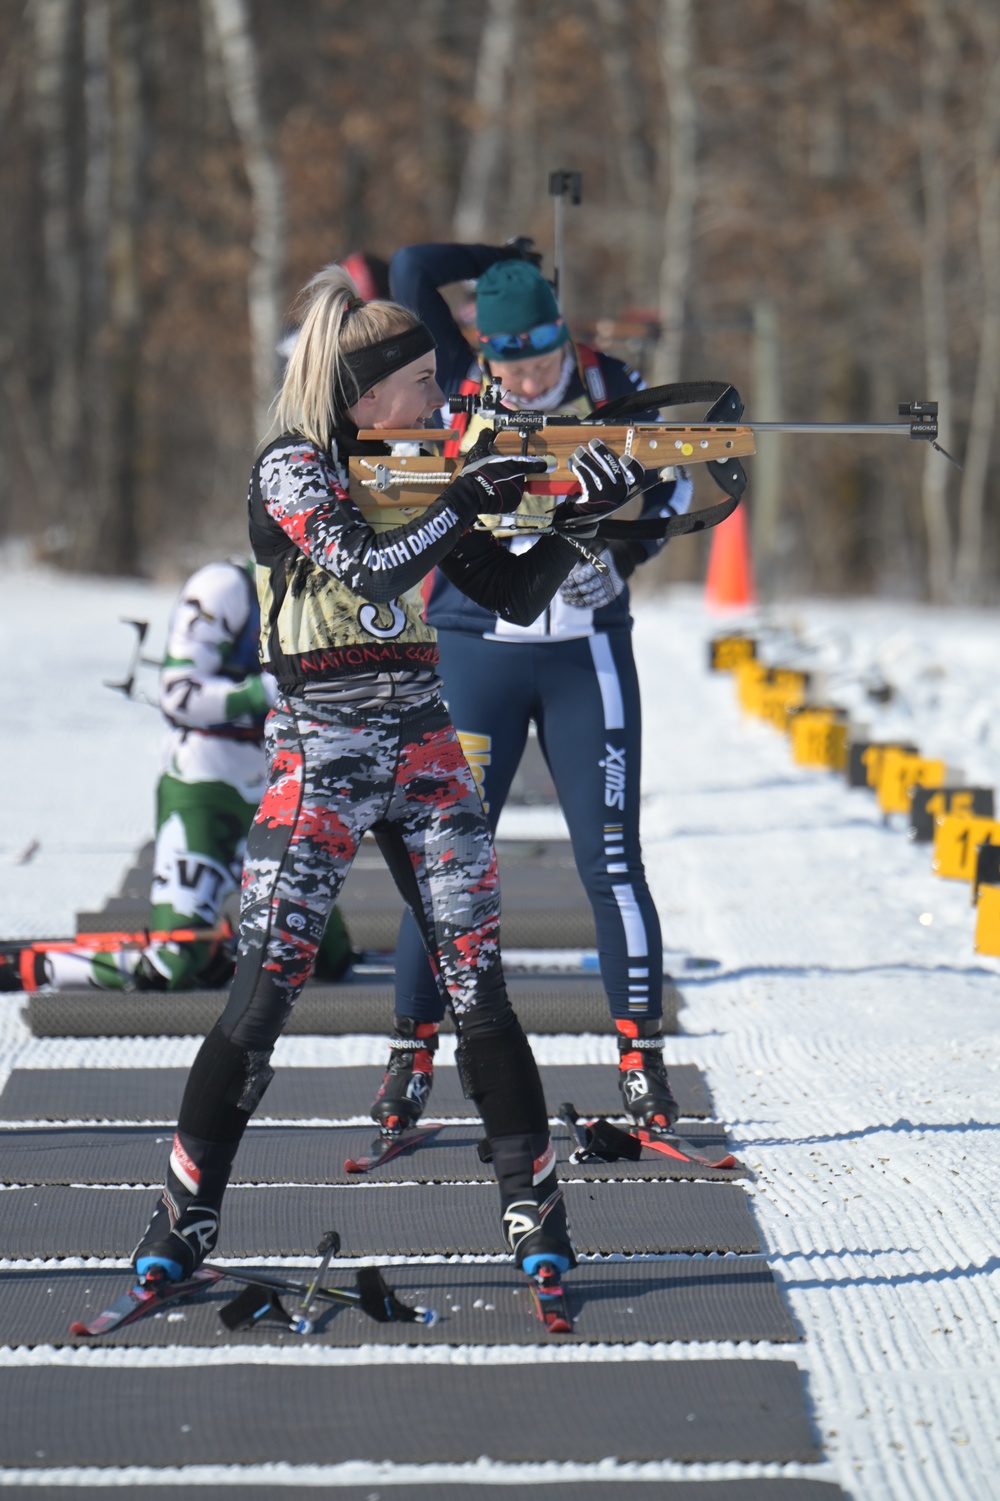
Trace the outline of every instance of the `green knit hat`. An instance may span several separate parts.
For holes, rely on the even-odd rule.
[[[552,287],[534,266],[523,260],[511,259],[496,262],[479,277],[476,290],[476,317],[479,334],[483,339],[503,334],[520,335],[540,326],[550,324],[555,327],[555,333],[543,348],[529,347],[524,352],[530,356],[549,352],[567,342],[570,333],[563,322]]]

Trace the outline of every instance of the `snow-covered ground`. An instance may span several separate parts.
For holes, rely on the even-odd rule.
[[[786,1358],[802,1368],[827,1459],[820,1466],[683,1465],[424,1468],[353,1465],[327,1469],[177,1472],[163,1481],[327,1485],[472,1478],[485,1485],[626,1473],[635,1478],[712,1478],[795,1473],[833,1480],[864,1501],[946,1501],[1000,1497],[1000,1254],[1000,963],[974,954],[968,889],[932,876],[929,849],[882,825],[873,798],[833,777],[793,767],[786,741],[764,725],[740,720],[731,679],[706,673],[704,641],[714,628],[693,592],[681,591],[638,608],[636,641],[645,698],[645,849],[668,947],[721,959],[722,969],[683,976],[685,1035],[668,1042],[668,1058],[701,1064],[737,1147],[755,1168],[754,1205],[769,1259],[806,1340],[801,1346],[661,1346],[602,1351],[604,1359]],[[7,710],[0,723],[5,788],[0,826],[0,928],[4,934],[68,931],[73,912],[107,895],[150,827],[158,744],[157,715],[101,688],[101,679],[120,675],[128,644],[119,616],[150,618],[158,647],[172,591],[16,571],[9,563],[0,577],[0,635],[6,648]],[[985,785],[1000,786],[1000,618],[872,603],[804,602],[777,611],[768,623],[774,656],[825,672],[828,692],[880,736],[900,733]],[[194,1054],[191,1040],[31,1040],[12,999],[0,1002],[0,1085],[11,1067],[184,1063]],[[275,1060],[286,1064],[380,1061],[381,1039],[282,1039]],[[170,1360],[170,1352],[0,1352],[3,1364]],[[476,1352],[402,1352],[282,1351],[275,1360],[478,1360]],[[539,1056],[550,1061],[614,1059],[610,1038],[544,1039]],[[502,1351],[512,1361],[586,1359],[582,1350]],[[869,700],[865,687],[881,673],[901,690],[885,709]],[[185,1362],[219,1359],[215,1352],[183,1352]],[[116,1478],[135,1484],[153,1476],[122,1471]]]

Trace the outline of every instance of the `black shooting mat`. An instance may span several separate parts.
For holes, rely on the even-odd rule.
[[[557,948],[590,949],[595,947],[596,937],[591,908],[568,903],[555,908],[551,891],[520,906],[508,901],[504,887],[502,922],[502,940],[508,949]],[[395,950],[403,908],[402,900],[396,894],[382,902],[360,897],[353,903],[345,889],[345,899],[341,904],[352,943],[358,950]],[[101,911],[79,911],[75,917],[75,931],[80,934],[110,931],[138,931],[149,926],[150,910],[147,902],[114,898]]]
[[[0,1120],[176,1120],[188,1069],[75,1068],[71,1069],[14,1069],[0,1093]],[[259,1116],[277,1119],[336,1119],[367,1116],[383,1075],[381,1066],[278,1068],[258,1110]],[[582,1115],[619,1115],[622,1109],[616,1065],[542,1065],[540,1070],[546,1099],[553,1112],[565,1101],[571,1101]],[[704,1077],[696,1064],[669,1065],[669,1080],[684,1119],[683,1134],[692,1142],[719,1140],[719,1128],[707,1135],[691,1123],[712,1115],[712,1104]],[[454,1066],[437,1066],[428,1114],[459,1118],[479,1118],[474,1104],[463,1097]]]
[[[596,937],[591,908],[568,903],[563,907],[553,907],[551,893],[545,893],[536,906],[508,904],[504,887],[502,919],[502,939],[508,949],[594,948]],[[371,900],[351,902],[345,888],[345,899],[341,904],[352,943],[358,950],[395,950],[403,905],[397,894],[381,903]],[[101,911],[78,911],[75,916],[75,930],[79,934],[110,931],[138,931],[149,926],[150,911],[147,901],[113,898]]]
[[[836,1483],[796,1478],[753,1478],[725,1481],[667,1481],[635,1482],[584,1478],[575,1481],[503,1485],[502,1501],[848,1501],[847,1494]],[[398,1485],[386,1478],[364,1486],[265,1485],[246,1481],[242,1492],[245,1498],[260,1495],[272,1501],[482,1501],[491,1494],[480,1484],[430,1483],[423,1485]],[[45,1486],[8,1484],[4,1496],[29,1501],[70,1501],[69,1488],[78,1494],[78,1483],[68,1478],[63,1486],[57,1480]],[[206,1484],[185,1477],[184,1485],[187,1501],[233,1501],[234,1486]],[[145,1483],[132,1487],[132,1495],[144,1501],[177,1501],[177,1487]],[[121,1501],[124,1489],[120,1487],[86,1485],[86,1501]]]
[[[162,1181],[172,1137],[170,1128],[150,1126],[26,1127],[0,1132],[0,1183],[52,1185],[91,1184],[156,1184]],[[315,1127],[249,1125],[242,1141],[230,1181],[236,1184],[346,1184],[358,1177],[344,1171],[345,1160],[363,1155],[378,1135],[373,1126]],[[495,1180],[492,1167],[481,1160],[477,1147],[483,1135],[480,1123],[444,1127],[370,1172],[382,1182],[463,1183]],[[734,1171],[690,1164],[657,1152],[639,1161],[593,1162],[571,1167],[564,1161],[574,1147],[565,1130],[554,1132],[553,1140],[560,1163],[560,1176],[592,1180],[694,1178],[728,1182]],[[724,1154],[724,1142],[705,1149],[707,1156]]]
[[[714,1257],[652,1262],[584,1263],[565,1282],[575,1324],[573,1339],[583,1343],[613,1343],[687,1341],[795,1341],[800,1337],[784,1306],[767,1262],[761,1258]],[[356,1309],[317,1303],[316,1332],[305,1342],[354,1347],[364,1344],[552,1345],[538,1319],[525,1277],[512,1266],[460,1264],[386,1267],[384,1278],[406,1304],[437,1310],[440,1320],[431,1327],[409,1323],[377,1324]],[[91,1319],[121,1296],[133,1280],[123,1270],[0,1270],[0,1346],[79,1345],[68,1329],[73,1321]],[[229,1332],[218,1318],[219,1310],[242,1290],[236,1281],[227,1281],[99,1338],[99,1345],[155,1346],[302,1345],[302,1339],[277,1322],[263,1322],[252,1330]],[[334,1263],[325,1282],[332,1286],[354,1288],[353,1272]],[[296,1310],[298,1294],[280,1294],[286,1313]],[[297,1270],[287,1275],[308,1284],[310,1272]]]
[[[800,1370],[789,1360],[729,1360],[714,1361],[594,1362],[478,1366],[422,1365],[419,1370],[389,1366],[316,1367],[243,1365],[233,1372],[189,1363],[182,1368],[19,1367],[0,1370],[0,1406],[8,1433],[3,1461],[10,1467],[248,1464],[282,1461],[335,1464],[355,1460],[425,1463],[471,1462],[483,1457],[512,1462],[628,1460],[815,1462],[819,1457],[804,1404]],[[392,1413],[405,1413],[405,1422],[386,1421]]]
[[[590,948],[596,942],[592,911],[575,866],[569,841],[501,840],[496,843],[501,886],[503,943],[509,948]],[[375,842],[364,841],[337,901],[357,949],[394,949],[404,905]],[[77,932],[142,929],[149,923],[148,891],[151,869],[137,868],[126,875],[119,894],[108,899],[101,910],[77,913]]]
[[[312,1256],[322,1232],[331,1227],[340,1231],[344,1256],[497,1254],[502,1251],[496,1186],[484,1183],[464,1185],[352,1185],[321,1188],[233,1188],[225,1199],[218,1254],[225,1257]],[[746,1194],[738,1184],[669,1182],[567,1183],[564,1191],[575,1245],[580,1254],[759,1253],[763,1250]],[[54,1186],[7,1189],[2,1194],[4,1255],[9,1258],[129,1257],[158,1199],[157,1191]]]
[[[34,1036],[178,1036],[203,1035],[214,1025],[226,1003],[225,990],[172,993],[81,990],[29,995],[22,1013]],[[508,994],[526,1032],[541,1034],[611,1033],[612,1029],[604,986],[596,975],[548,974],[507,976]],[[394,986],[382,976],[345,981],[336,985],[308,985],[300,996],[284,1029],[289,1034],[324,1035],[389,1034],[394,1014]],[[663,1031],[674,1034],[678,1029],[677,1014],[682,1000],[674,985],[664,980]],[[442,1031],[453,1031],[450,1015],[444,1018]]]

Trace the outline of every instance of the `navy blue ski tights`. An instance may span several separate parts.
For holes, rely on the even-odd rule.
[[[455,631],[439,631],[442,677],[450,713],[471,764],[494,832],[518,767],[533,720],[569,827],[575,861],[593,908],[601,970],[612,1017],[659,1017],[662,1013],[662,950],[658,916],[644,876],[639,835],[641,706],[629,631],[604,632],[572,641],[498,642]],[[422,1021],[440,1021],[444,1007],[413,918],[406,913],[399,933],[396,976],[396,1014]],[[501,866],[501,941],[503,871]]]

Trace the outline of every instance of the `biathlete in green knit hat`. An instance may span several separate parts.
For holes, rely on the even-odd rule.
[[[663,961],[659,921],[643,868],[640,838],[641,708],[632,648],[627,579],[663,546],[658,540],[613,540],[602,546],[600,570],[581,557],[543,613],[526,626],[516,626],[462,598],[439,569],[429,593],[426,614],[437,630],[440,666],[449,706],[494,832],[533,725],[551,771],[571,835],[573,854],[594,913],[600,966],[618,1047],[618,1082],[624,1109],[633,1120],[653,1129],[669,1129],[679,1112],[662,1060]],[[581,417],[641,388],[641,376],[611,355],[573,341],[550,284],[528,257],[530,241],[498,246],[435,243],[406,247],[393,257],[389,275],[395,297],[416,311],[435,336],[438,385],[446,395],[474,396],[490,377],[501,382],[504,406]],[[418,1121],[432,1089],[434,1051],[444,1007],[413,918],[404,918],[397,949],[395,1026],[386,1073],[372,1113],[387,1132]],[[595,441],[574,456],[574,470],[585,497],[627,492],[636,478],[609,449]],[[645,518],[673,515],[688,508],[692,486],[686,472],[665,470],[636,502]],[[439,288],[464,282],[476,282],[476,359]],[[450,453],[467,452],[483,432],[484,418],[464,411],[451,414]],[[543,508],[560,500],[551,483],[527,495],[521,505]],[[533,538],[510,536],[502,544],[530,559]]]

